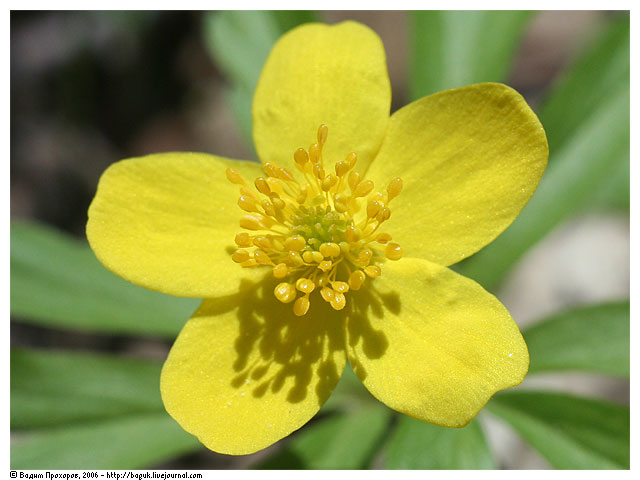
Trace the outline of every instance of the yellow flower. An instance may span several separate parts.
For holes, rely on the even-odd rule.
[[[513,221],[533,193],[546,167],[548,149],[543,127],[520,95],[505,85],[487,83],[441,92],[418,100],[389,116],[391,96],[383,46],[375,33],[361,24],[347,22],[333,26],[309,23],[281,37],[268,58],[255,93],[253,108],[254,140],[262,165],[196,153],[167,153],[126,160],[112,165],[103,175],[89,213],[87,235],[94,252],[107,268],[136,284],[173,295],[206,298],[179,335],[164,366],[160,386],[165,408],[182,426],[215,452],[246,455],[266,447],[304,425],[328,398],[349,360],[356,374],[375,397],[397,411],[445,427],[465,426],[496,391],[519,384],[528,370],[528,352],[518,328],[503,305],[479,285],[447,268],[488,244]]]

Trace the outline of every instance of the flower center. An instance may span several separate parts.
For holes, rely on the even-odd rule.
[[[274,294],[279,301],[293,304],[293,311],[298,317],[306,314],[310,306],[310,295],[315,291],[337,311],[345,308],[347,291],[360,289],[367,277],[374,278],[382,274],[381,266],[386,259],[397,260],[403,255],[400,245],[393,243],[391,235],[380,231],[380,227],[390,216],[389,203],[402,190],[402,179],[394,178],[387,187],[386,193],[375,192],[372,180],[365,180],[353,169],[357,161],[357,154],[352,152],[335,164],[334,172],[325,172],[322,150],[327,139],[328,129],[325,124],[318,128],[317,141],[306,150],[300,148],[294,152],[295,166],[305,179],[299,183],[290,170],[267,161],[263,166],[266,176],[257,178],[254,183],[255,189],[251,189],[236,170],[228,168],[226,174],[230,182],[240,185],[239,207],[248,213],[239,220],[241,227],[253,233],[241,232],[236,235],[235,242],[239,248],[232,255],[232,260],[244,267],[270,266],[275,277],[284,280],[275,287]]]

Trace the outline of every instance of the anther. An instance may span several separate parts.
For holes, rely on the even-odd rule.
[[[238,249],[231,256],[232,260],[237,263],[242,263],[250,259],[250,253],[245,250]]]
[[[256,250],[254,253],[254,258],[258,264],[265,265],[274,265],[273,261],[272,261],[268,255],[268,254],[261,250]]]
[[[331,289],[327,287],[323,287],[320,292],[320,293],[322,297],[326,302],[330,302],[333,300],[334,296],[334,291]]]
[[[328,129],[327,125],[323,124],[319,127],[317,134],[318,144],[322,145],[326,142],[328,135]]]
[[[249,212],[258,212],[256,201],[254,197],[253,197],[243,195],[239,197],[237,202],[238,206],[243,210]]]
[[[319,160],[319,148],[318,144],[311,144],[309,148],[309,159],[313,164],[317,164]]]
[[[361,269],[356,271],[352,272],[349,278],[349,285],[352,290],[359,290],[365,279],[366,278],[364,273]]]
[[[274,294],[277,299],[283,303],[289,303],[293,301],[296,297],[296,291],[295,286],[289,283],[283,282],[276,286],[274,290]]]
[[[399,260],[402,256],[402,249],[400,245],[396,243],[389,243],[385,248],[385,257],[391,260]]]
[[[348,209],[348,199],[343,195],[338,193],[334,195],[333,199],[334,203],[334,207],[337,212],[341,213],[345,213]]]
[[[360,265],[364,267],[364,266],[368,265],[373,255],[373,251],[372,250],[367,248],[367,249],[361,251],[358,257],[358,262]]]
[[[349,291],[349,285],[345,282],[339,281],[335,281],[331,283],[331,284],[335,292],[345,293]]]
[[[267,175],[273,177],[277,176],[278,167],[274,164],[271,162],[267,162],[263,165],[263,169]]]
[[[369,277],[374,278],[381,275],[381,270],[379,266],[371,265],[370,265],[366,267],[365,266],[364,271]]]
[[[310,302],[307,294],[304,296],[298,298],[295,302],[293,307],[293,311],[296,316],[304,316],[308,311],[310,306]]]
[[[332,173],[331,173],[325,177],[322,181],[321,188],[322,186],[322,190],[326,192],[330,190],[338,181],[338,179],[336,175]]]
[[[254,237],[253,243],[254,245],[263,249],[269,249],[272,247],[271,242],[268,237],[260,236],[255,238]]]
[[[245,232],[242,232],[235,235],[235,243],[240,247],[250,247],[254,244],[249,234]]]
[[[244,215],[240,220],[240,226],[248,230],[264,230],[268,227],[265,223],[266,218],[260,215]]]
[[[276,211],[274,206],[273,205],[269,200],[264,199],[261,201],[261,205],[266,214],[270,216],[274,216],[276,215]]]
[[[297,235],[289,237],[285,240],[285,247],[290,251],[294,251],[298,252],[304,248],[306,244],[304,237]]]
[[[391,212],[387,207],[383,207],[377,214],[376,216],[376,220],[377,220],[381,223],[389,219],[391,214]]]
[[[281,199],[277,197],[271,197],[271,202],[272,200],[273,205],[276,209],[281,210],[285,208],[286,207],[286,203]],[[272,192],[273,195],[276,192]]]
[[[361,179],[361,178],[360,174],[356,171],[351,171],[348,177],[348,180],[349,186],[352,192],[354,192],[359,183]]]
[[[392,179],[388,186],[387,185],[388,201],[389,201],[396,197],[401,191],[403,187],[403,181],[399,178],[395,177],[397,178]]]
[[[302,277],[296,281],[296,289],[301,292],[307,294],[311,293],[314,290],[315,286],[314,282],[306,278]]]
[[[254,191],[249,188],[246,186],[240,186],[239,190],[240,190],[241,195],[253,198],[255,198]]]
[[[301,166],[304,166],[309,160],[309,156],[306,151],[302,148],[298,148],[294,153],[294,159],[297,164]]]
[[[340,248],[337,244],[328,242],[330,243],[325,243],[321,244],[319,250],[323,257],[338,257],[341,252]]]
[[[367,217],[370,218],[374,218],[382,208],[382,206],[379,201],[373,200],[368,202],[367,209]]]
[[[241,185],[247,185],[242,177],[235,169],[231,168],[227,168],[226,173],[227,178],[231,183]]]
[[[330,302],[331,307],[335,309],[336,310],[341,310],[345,307],[346,303],[346,299],[344,294],[339,292],[334,292],[334,294],[333,298]]]
[[[283,180],[290,182],[295,182],[295,179],[292,174],[291,171],[283,167],[278,169],[277,173],[277,177]]]
[[[263,177],[260,177],[255,180],[255,186],[258,191],[263,194],[267,195],[269,194],[271,190],[267,182]]]
[[[285,263],[280,263],[274,267],[273,270],[274,277],[279,278],[285,278],[288,273],[288,268]]]
[[[347,227],[346,231],[346,235],[347,241],[352,242],[350,243],[357,242],[362,236],[361,232],[359,229],[352,225],[351,225]]]
[[[391,240],[392,239],[391,235],[385,232],[384,232],[377,235],[376,240],[378,243],[385,244]]]
[[[350,152],[347,156],[345,161],[348,163],[350,169],[354,167],[356,163],[358,158],[356,153],[354,152]]]
[[[373,182],[370,180],[365,180],[357,185],[354,192],[353,193],[355,197],[363,197],[367,195],[373,190],[374,186]]]
[[[318,266],[319,269],[326,273],[329,269],[330,270],[332,266],[332,262],[329,260],[325,260],[321,262],[320,262]]]
[[[344,176],[349,170],[351,168],[349,164],[349,163],[342,161],[335,163],[335,171],[337,176],[340,177]]]
[[[304,261],[298,252],[292,251],[291,251],[287,254],[286,258],[289,265],[295,268],[304,265]]]

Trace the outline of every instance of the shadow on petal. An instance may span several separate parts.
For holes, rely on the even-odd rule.
[[[374,328],[371,322],[372,317],[383,318],[385,310],[392,311],[395,315],[401,311],[401,304],[399,295],[395,291],[381,292],[375,288],[375,284],[371,282],[368,287],[353,293],[350,309],[347,316],[347,324],[346,329],[350,349],[361,343],[362,352],[370,359],[377,359],[383,356],[389,346],[389,342],[383,330]],[[352,367],[360,379],[366,378],[367,374],[362,364],[354,358],[351,359]]]
[[[244,390],[248,388],[252,396],[258,398],[264,397],[267,393],[276,394],[283,391],[287,402],[296,403],[304,401],[308,395],[315,395],[320,405],[327,399],[341,375],[344,367],[344,332],[341,315],[317,297],[310,310],[303,318],[293,315],[292,304],[284,304],[275,299],[273,292],[276,282],[269,272],[259,281],[243,280],[238,294],[222,298],[206,300],[193,317],[214,317],[231,313],[237,318],[237,333],[233,345],[235,352],[232,368],[235,373],[230,382],[231,388]],[[336,355],[341,358],[336,364]]]

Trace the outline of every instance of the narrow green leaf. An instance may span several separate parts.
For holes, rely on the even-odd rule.
[[[204,26],[205,44],[218,65],[229,78],[232,83],[241,85],[251,90],[254,88],[264,63],[272,45],[279,35],[279,28],[272,14],[266,11],[223,11],[206,13],[204,17]]]
[[[318,19],[316,12],[308,10],[298,10],[288,11],[285,10],[281,11],[274,11],[270,12],[274,18],[279,28],[280,32],[284,33],[304,23],[316,22]]]
[[[627,149],[625,154],[620,156],[619,161],[612,166],[608,174],[607,178],[603,178],[601,183],[593,193],[593,197],[586,207],[595,210],[616,210],[628,212],[630,205],[630,148],[627,144]]]
[[[79,241],[48,227],[29,223],[14,223],[11,227],[11,282],[10,286],[11,312],[17,320],[24,319],[39,325],[108,333],[153,335],[171,338],[175,337],[183,325],[197,307],[199,300],[172,297],[138,287],[116,276],[103,267],[85,242]]]
[[[38,351],[12,348],[10,365],[11,425],[13,429],[44,427],[102,419],[136,413],[165,412],[160,397],[159,383],[161,363],[142,360],[92,354],[57,351]]]
[[[138,415],[104,421],[25,434],[14,440],[11,447],[11,469],[29,469],[137,469],[151,467],[156,463],[174,458],[189,452],[196,451],[203,447],[196,438],[188,434],[166,413]]]
[[[531,17],[530,12],[520,11],[416,11],[410,13],[410,95],[413,100],[438,91],[486,81],[506,81],[519,40]]]
[[[347,365],[342,376],[336,387],[327,401],[322,407],[320,413],[328,413],[335,410],[339,410],[343,412],[352,412],[364,407],[368,404],[379,404],[378,400],[373,397],[353,371],[349,363]]]
[[[608,25],[601,35],[584,49],[584,54],[578,57],[553,86],[539,110],[539,117],[546,130],[551,151],[555,151],[571,139],[575,130],[579,128],[584,119],[590,116],[604,103],[619,90],[629,84],[630,68],[630,27],[629,18],[626,14]]]
[[[336,414],[311,424],[293,437],[283,450],[258,467],[262,469],[360,469],[366,466],[387,427],[390,415],[390,410],[380,404],[375,406],[371,406],[349,414]]]
[[[629,198],[629,140],[630,136],[629,107],[629,73],[630,69],[629,44],[629,19],[625,16],[613,23],[576,61],[552,90],[540,111],[540,117],[550,143],[549,166],[537,192],[518,218],[499,238],[480,252],[459,265],[458,271],[480,282],[487,288],[494,288],[524,253],[561,222],[589,206],[623,206]]]
[[[282,33],[298,25],[315,19],[315,13],[307,11],[223,11],[205,13],[203,28],[205,44],[216,64],[226,75],[231,85],[227,93],[227,99],[233,110],[241,132],[248,144],[252,145],[251,105],[254,91],[262,68],[272,47]]]
[[[629,128],[629,89],[627,85],[589,117],[585,119],[573,133],[572,139],[566,142],[561,150],[554,152],[555,160],[551,162],[539,187],[529,203],[510,227],[493,242],[478,253],[458,265],[457,271],[476,280],[486,288],[493,289],[523,254],[562,221],[581,210],[592,198],[592,193],[602,179],[607,177],[614,166],[628,157],[630,133]]]
[[[628,301],[593,306],[570,311],[555,315],[523,332],[530,354],[530,373],[564,370],[582,370],[625,377],[629,377],[630,361],[630,305]]]
[[[252,132],[252,92],[240,85],[233,85],[235,86],[225,88],[224,93],[225,99],[231,110],[235,121],[241,135],[245,143],[253,154],[254,160],[258,158],[253,145]]]
[[[607,26],[599,37],[585,49],[585,54],[578,58],[566,74],[562,76],[550,93],[540,109],[539,116],[546,130],[551,152],[560,149],[572,136],[583,120],[591,115],[602,105],[609,102],[620,89],[628,88],[630,77],[630,26],[629,17],[626,12],[620,12],[619,16]],[[594,189],[594,195],[589,206],[597,208],[614,208],[628,210],[630,185],[629,178],[629,154],[627,153],[611,166],[611,170]],[[552,155],[551,162],[556,159]]]
[[[497,467],[478,421],[474,420],[464,428],[457,429],[436,426],[401,414],[395,430],[389,440],[386,447],[386,468],[396,469],[493,469]]]
[[[630,417],[628,408],[597,400],[560,394],[524,391],[520,390],[501,393],[495,396],[488,404],[489,411],[507,422],[556,469],[628,469],[630,461]]]

